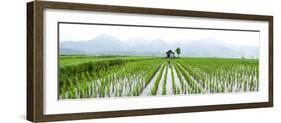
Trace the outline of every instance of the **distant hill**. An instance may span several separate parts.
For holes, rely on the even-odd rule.
[[[193,41],[189,40],[183,41],[173,41],[173,43],[168,43],[161,39],[148,40],[144,38],[135,38],[128,41],[122,41],[112,36],[103,34],[95,38],[90,40],[80,41],[61,41],[59,45],[60,54],[79,54],[102,55],[124,55],[147,56],[165,56],[165,52],[170,49],[174,50],[178,47],[180,47],[182,51],[181,56],[202,57],[220,57],[229,58],[252,57],[259,57],[259,48],[254,46],[238,46],[226,44],[222,43],[218,41],[205,39],[206,40],[201,40]]]

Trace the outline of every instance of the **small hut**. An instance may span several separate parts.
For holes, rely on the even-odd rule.
[[[174,58],[175,57],[175,53],[171,50],[170,50],[166,52],[166,58]]]

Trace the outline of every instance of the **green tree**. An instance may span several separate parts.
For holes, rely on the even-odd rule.
[[[175,50],[179,58],[179,54],[181,54],[181,50],[178,46],[178,48],[175,49],[177,50]]]

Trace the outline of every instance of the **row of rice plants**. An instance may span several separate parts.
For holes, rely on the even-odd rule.
[[[183,68],[183,69],[189,76],[190,80],[187,81],[194,81],[192,82],[197,84],[195,85],[198,85],[201,89],[199,90],[205,91],[206,89],[205,87],[206,83],[200,79],[203,78],[202,75],[203,74],[199,74],[198,69],[191,69],[191,67],[183,64],[177,61],[174,63],[180,66],[179,67]]]
[[[182,76],[180,72],[176,67],[175,69],[174,62],[175,61],[171,61],[171,69],[172,81],[173,93],[176,94],[182,94],[182,93],[186,94],[187,93],[183,90],[186,90],[181,87],[185,86],[187,85],[184,85],[188,83],[185,83]],[[176,76],[178,78],[179,82],[181,85],[177,85],[175,80]],[[174,75],[174,68],[176,73],[177,76]]]
[[[161,66],[160,72],[157,77],[155,81],[152,89],[151,90],[150,94],[152,95],[156,95],[157,93],[158,87],[160,82],[165,68],[167,64],[166,61],[164,64],[163,62],[162,68]]]
[[[258,64],[259,63],[254,60],[232,59],[207,59],[209,60],[201,59],[202,60],[195,59],[193,62],[191,58],[189,59],[182,59],[178,60],[182,65],[184,69],[190,73],[193,78],[197,80],[207,92],[212,93],[234,92],[257,91],[258,89]]]
[[[171,67],[173,68],[171,69],[173,73],[174,70],[173,69],[175,69],[175,74],[177,75],[177,79],[179,80],[178,86],[179,85],[176,89],[176,91],[175,89],[176,94],[187,94],[188,92],[188,83],[184,78],[178,69],[177,70],[174,64],[176,63],[172,62]],[[175,84],[176,86],[176,83]]]
[[[171,69],[172,83],[173,92],[175,95],[176,91],[176,87],[175,80],[174,69],[173,71],[174,68],[171,64]],[[179,81],[182,81],[182,78],[177,77],[179,78]],[[178,76],[180,76],[179,74]]]
[[[168,67],[168,63],[165,69],[164,80],[164,82],[162,88],[162,95],[166,95],[166,91],[167,81]]]
[[[99,71],[91,71],[91,70],[83,72],[72,74],[74,75],[68,77],[66,81],[61,81],[60,88],[60,99],[69,99],[86,98],[109,97],[133,96],[138,96],[145,87],[149,81],[156,72],[160,66],[162,59],[156,59],[152,60],[144,60],[132,62],[128,62],[124,64],[120,65],[111,66],[106,69],[99,69]]]
[[[190,75],[190,73],[183,68],[182,65],[181,65],[176,62],[172,63],[174,64],[176,71],[178,71],[177,73],[178,75],[182,75],[185,80],[186,80],[188,84],[187,88],[188,94],[196,94],[204,92],[204,90],[200,84]]]

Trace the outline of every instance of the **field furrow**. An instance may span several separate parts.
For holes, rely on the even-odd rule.
[[[160,73],[160,69],[163,67],[163,63],[157,70],[155,74],[144,89],[142,91],[140,96],[145,96],[150,95],[152,89],[156,80]]]
[[[169,64],[168,67],[167,78],[166,91],[166,95],[172,95],[173,93],[173,87],[172,84],[173,86],[173,81],[176,81],[174,79],[176,78],[172,77],[172,69],[173,69],[171,64]]]
[[[165,91],[166,88],[164,88],[165,86],[164,87],[165,83],[165,78],[166,70],[167,66],[165,64],[164,70],[161,77],[159,84],[158,83],[157,94],[155,95],[162,95],[162,92]]]
[[[164,63],[161,68],[160,71],[160,72],[155,81],[152,90],[151,88],[151,93],[149,94],[153,95],[157,95],[159,84],[161,81],[163,74],[164,71],[166,66],[166,63]]]

